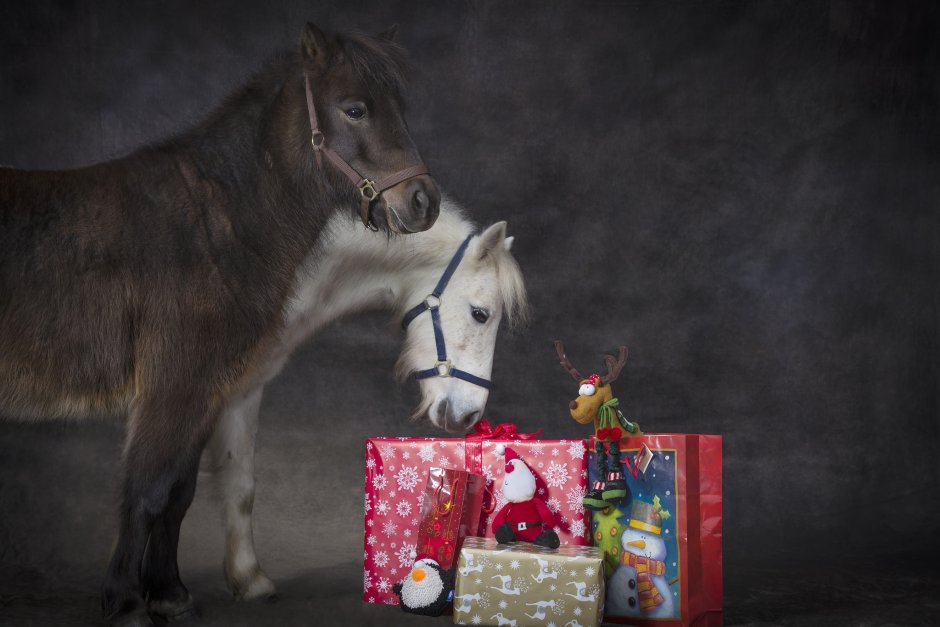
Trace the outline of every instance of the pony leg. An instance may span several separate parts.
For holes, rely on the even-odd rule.
[[[225,558],[223,564],[224,575],[228,586],[236,598],[245,600],[262,598],[271,599],[276,597],[275,586],[262,570],[257,559],[253,539],[252,516],[255,490],[254,467],[254,451],[263,387],[259,387],[231,401],[226,407],[207,447],[212,470],[216,475],[222,500],[226,532]]]
[[[191,467],[180,480],[179,484],[172,490],[167,508],[162,515],[155,520],[150,536],[143,562],[143,588],[149,612],[166,617],[170,620],[179,620],[196,615],[192,598],[180,579],[177,558],[180,527],[185,514],[194,497],[199,465],[191,463]]]
[[[151,398],[135,400],[132,406],[130,428],[124,454],[124,479],[118,538],[111,559],[102,592],[102,608],[104,616],[116,627],[143,627],[152,625],[144,599],[141,575],[147,543],[158,520],[167,526],[160,532],[162,540],[172,540],[172,533],[177,519],[181,521],[192,497],[199,458],[213,415],[207,403],[190,394],[179,395],[155,395]],[[179,581],[174,542],[154,549],[154,559],[171,571],[158,578],[160,582]]]

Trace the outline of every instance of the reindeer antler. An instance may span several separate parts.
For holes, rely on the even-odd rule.
[[[554,342],[560,365],[566,369],[576,381],[580,383],[582,381],[582,377],[568,359],[566,355],[563,343],[559,339]]]
[[[628,351],[626,346],[620,346],[619,351],[619,357],[616,359],[610,355],[605,356],[605,362],[609,372],[601,379],[604,384],[609,384],[618,378],[620,373],[626,362]]]

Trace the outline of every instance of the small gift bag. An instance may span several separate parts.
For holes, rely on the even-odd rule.
[[[424,494],[418,535],[417,554],[432,557],[445,570],[452,569],[464,538],[475,533],[479,526],[486,483],[484,477],[466,471],[449,468],[431,468]]]

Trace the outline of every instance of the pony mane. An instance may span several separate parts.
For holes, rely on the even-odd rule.
[[[504,317],[507,324],[510,328],[517,328],[526,324],[529,320],[530,310],[527,294],[520,267],[511,253],[501,246],[487,257],[496,264],[497,286],[504,308]]]
[[[410,67],[407,62],[404,49],[395,42],[357,32],[337,33],[337,43],[341,50],[345,59],[364,82],[370,86],[376,86],[383,90],[391,93],[399,99],[406,85]]]

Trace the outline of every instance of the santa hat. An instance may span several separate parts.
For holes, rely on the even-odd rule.
[[[513,449],[507,447],[503,444],[498,444],[495,449],[497,454],[505,457],[505,472],[511,472],[515,469],[511,463],[514,460],[518,460],[524,464],[524,462]]]

